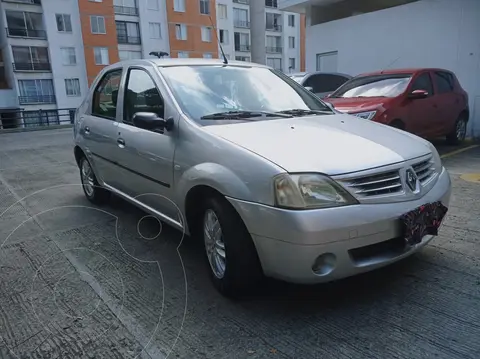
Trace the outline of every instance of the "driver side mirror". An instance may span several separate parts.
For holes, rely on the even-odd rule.
[[[413,99],[423,99],[429,96],[429,94],[427,91],[419,89],[420,90],[415,90],[411,92],[408,96],[408,98]]]
[[[132,120],[133,124],[137,127],[154,132],[163,133],[165,129],[169,132],[173,127],[173,118],[166,119],[160,118],[157,114],[149,112],[138,112],[134,114]]]

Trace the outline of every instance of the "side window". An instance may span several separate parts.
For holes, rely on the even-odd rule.
[[[454,86],[453,85],[453,81],[452,77],[449,73],[437,71],[436,73],[435,71],[435,79],[439,93],[447,93],[453,91]]]
[[[92,109],[92,115],[97,116],[115,121],[116,117],[117,104],[118,92],[122,74],[122,70],[117,70],[106,73],[95,89],[93,94]]]
[[[430,74],[426,72],[424,73],[423,73],[415,79],[413,84],[412,85],[411,91],[418,90],[423,90],[427,91],[429,95],[433,95],[434,91],[433,90],[433,86],[430,75]]]
[[[333,92],[349,79],[342,76],[335,75],[329,74],[318,74],[312,76],[306,81],[305,86],[311,86],[314,93],[320,93]]]
[[[130,124],[132,123],[133,115],[138,112],[152,112],[158,115],[159,117],[164,118],[164,101],[156,86],[154,81],[146,71],[138,69],[132,69],[129,71],[124,103],[124,117],[123,121]]]

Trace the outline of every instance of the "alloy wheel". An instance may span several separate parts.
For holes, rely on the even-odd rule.
[[[95,189],[94,180],[94,175],[91,167],[89,163],[85,158],[82,162],[81,172],[82,182],[84,190],[88,197],[92,197],[94,193]]]
[[[456,134],[457,140],[462,141],[465,139],[466,135],[466,121],[462,119],[457,122],[456,130]]]
[[[213,210],[209,209],[205,212],[203,225],[204,239],[205,247],[209,263],[214,274],[218,279],[222,279],[224,277],[226,268],[226,258],[225,245],[223,239],[223,233],[217,216]]]

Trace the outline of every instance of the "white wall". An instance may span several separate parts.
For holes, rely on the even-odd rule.
[[[300,71],[300,43],[300,25],[301,27],[300,19],[300,15],[295,13],[287,12],[283,12],[283,54],[284,72],[287,73],[292,72],[292,73]],[[289,15],[294,15],[295,19],[294,27],[288,26],[288,19]],[[290,50],[289,45],[289,37],[292,36],[295,38],[295,48]],[[295,58],[295,69],[289,70],[289,58]]]
[[[225,53],[229,58],[233,60],[235,59],[234,42],[234,35],[235,29],[233,25],[233,0],[217,0],[217,5],[222,4],[227,6],[227,19],[220,19],[219,17],[218,6],[216,11],[217,17],[217,33],[219,37],[219,31],[220,29],[228,31],[228,44],[223,44],[222,46]],[[221,52],[219,48],[219,57],[221,57]]]
[[[338,51],[338,71],[356,75],[363,72],[373,71],[385,68],[424,67],[436,67],[448,69],[455,72],[465,90],[469,93],[471,118],[469,125],[469,135],[480,136],[480,0],[423,0],[418,2],[309,27],[309,14],[307,14],[306,47],[306,67],[308,72],[316,69],[316,54],[332,51]]]
[[[88,85],[83,44],[78,4],[76,0],[51,0],[42,2],[44,17],[44,25],[47,33],[50,57],[52,68],[53,79],[58,109],[71,108],[75,108],[79,106],[84,96],[88,90]],[[72,33],[63,33],[57,31],[55,14],[63,14],[71,14],[72,29]],[[65,82],[66,78],[78,78],[80,82],[81,94],[80,96],[71,97],[66,95]],[[75,65],[63,65],[61,47],[75,47],[77,64]]]
[[[140,22],[139,22],[141,37],[143,58],[154,58],[148,54],[153,51],[163,51],[170,54],[169,38],[167,17],[166,4],[166,0],[158,0],[159,4],[159,11],[147,9],[147,0],[138,0]],[[160,23],[161,25],[162,39],[150,39],[149,24],[151,22],[156,23]]]

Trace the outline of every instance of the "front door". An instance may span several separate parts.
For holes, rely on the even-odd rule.
[[[116,153],[116,160],[124,170],[122,176],[121,185],[118,189],[143,203],[175,220],[179,220],[179,214],[176,207],[171,201],[173,186],[173,164],[176,135],[175,127],[171,132],[158,133],[136,127],[132,121],[133,115],[138,112],[152,112],[162,118],[174,117],[174,107],[166,104],[159,88],[154,80],[158,75],[151,69],[133,67],[128,70],[124,95],[124,102],[122,120],[118,127],[117,136],[117,145],[119,149]]]
[[[456,120],[461,110],[459,105],[461,96],[454,93],[454,88],[453,77],[448,72],[440,71],[433,72],[433,77],[435,81],[436,95],[438,105],[437,126],[437,136],[443,135],[447,133],[450,133],[455,126]]]
[[[428,92],[428,97],[421,99],[407,99],[407,117],[404,119],[406,127],[408,131],[417,135],[425,137],[429,137],[434,133],[438,122],[437,117],[437,111],[438,105],[435,96],[433,84],[431,78],[430,73],[427,71],[417,75],[414,79],[408,93],[410,93],[416,90],[423,90]]]

